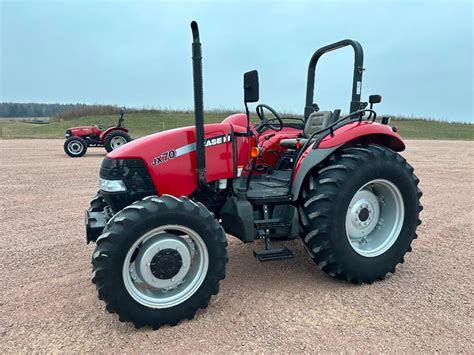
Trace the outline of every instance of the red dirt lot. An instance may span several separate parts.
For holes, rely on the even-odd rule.
[[[408,149],[403,154],[414,167],[421,180],[423,210],[418,239],[413,242],[413,250],[394,275],[389,275],[386,280],[369,285],[355,286],[334,280],[317,269],[297,240],[287,244],[296,253],[293,260],[258,263],[251,253],[262,244],[245,245],[230,236],[227,278],[221,284],[221,290],[206,310],[200,310],[194,320],[181,322],[177,327],[164,327],[156,331],[146,328],[138,331],[129,324],[120,323],[115,315],[107,313],[102,302],[97,299],[94,286],[90,281],[90,258],[94,245],[85,245],[84,210],[97,189],[99,164],[105,155],[104,149],[90,149],[84,158],[73,159],[64,155],[61,140],[0,140],[0,230],[1,236],[0,353],[44,351],[91,352],[225,352],[230,351],[329,352],[355,351],[386,352],[474,352],[473,327],[474,278],[472,268],[474,260],[473,223],[474,142],[407,141]]]

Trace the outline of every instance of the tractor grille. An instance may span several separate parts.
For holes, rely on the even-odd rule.
[[[115,213],[134,202],[147,196],[157,194],[156,190],[144,162],[140,159],[111,159],[105,158],[102,163],[100,170],[100,177],[109,180],[115,180],[119,179],[124,181],[127,187],[127,192],[109,192],[101,191],[101,195]]]

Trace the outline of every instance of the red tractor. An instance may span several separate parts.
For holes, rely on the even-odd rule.
[[[369,104],[361,101],[361,88],[363,68],[363,49],[357,41],[345,40],[317,49],[309,63],[304,119],[283,120],[274,109],[262,103],[255,108],[260,122],[250,125],[248,103],[259,101],[258,73],[254,71],[244,74],[244,93],[246,114],[233,114],[217,124],[204,124],[202,84],[201,48],[197,23],[192,21],[195,126],[170,130],[143,137],[106,156],[100,169],[100,190],[86,213],[86,242],[97,242],[92,257],[92,281],[96,286],[98,297],[105,302],[108,312],[117,313],[121,322],[132,322],[138,328],[144,326],[176,325],[182,319],[192,319],[199,308],[207,308],[212,295],[218,294],[220,281],[225,278],[228,259],[226,233],[246,243],[263,240],[264,249],[253,252],[258,261],[292,258],[293,254],[286,248],[272,248],[272,241],[300,238],[309,255],[321,270],[332,277],[356,284],[375,282],[392,272],[410,250],[419,221],[421,193],[414,170],[399,153],[406,145],[385,116],[379,123],[372,105],[382,100],[378,95],[370,95]],[[350,45],[355,51],[354,73],[350,114],[340,117],[340,110],[320,111],[313,101],[315,70],[319,58],[326,52]]]
[[[102,131],[101,127],[96,125],[88,126],[84,126],[69,128],[65,133],[66,140],[64,144],[64,151],[71,157],[82,157],[86,152],[88,147],[105,147],[106,151],[110,152],[127,143],[132,140],[128,133],[129,131],[124,126],[124,116],[125,108],[123,107],[120,111],[118,122],[116,126],[110,127]]]

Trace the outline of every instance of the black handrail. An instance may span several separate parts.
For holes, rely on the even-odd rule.
[[[306,120],[314,110],[313,107],[315,75],[316,64],[322,55],[331,51],[351,45],[354,50],[354,67],[353,74],[352,95],[349,112],[353,112],[360,109],[360,104],[363,68],[363,49],[359,42],[349,39],[345,39],[318,49],[311,58],[308,68],[307,79],[306,100],[304,114]]]

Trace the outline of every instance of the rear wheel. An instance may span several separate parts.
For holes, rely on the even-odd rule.
[[[185,197],[177,198],[165,195],[161,197],[151,196],[134,203],[112,217],[103,233],[97,240],[97,246],[92,257],[93,270],[92,281],[96,286],[99,298],[106,302],[108,311],[119,315],[120,321],[132,321],[137,328],[148,325],[155,329],[164,324],[174,325],[184,318],[192,319],[199,308],[206,308],[212,295],[217,294],[220,280],[225,279],[225,268],[227,261],[227,241],[224,231],[217,221],[204,206]]]
[[[107,152],[110,152],[131,141],[131,138],[126,132],[122,131],[113,131],[109,133],[108,133],[104,140],[104,146]]]
[[[417,187],[419,180],[413,172],[413,168],[398,154],[384,147],[373,145],[362,147],[347,148],[342,150],[324,167],[308,178],[302,192],[302,202],[299,209],[304,232],[304,245],[318,266],[331,276],[355,283],[370,282],[383,278],[389,272],[395,272],[395,268],[398,263],[403,263],[406,252],[411,251],[411,242],[416,236],[416,228],[420,224],[419,213],[422,209],[419,199],[423,193]]]
[[[65,153],[71,157],[80,157],[84,155],[86,153],[87,149],[87,142],[83,139],[84,138],[72,136],[74,137],[70,137],[65,141],[64,145],[64,149]]]

